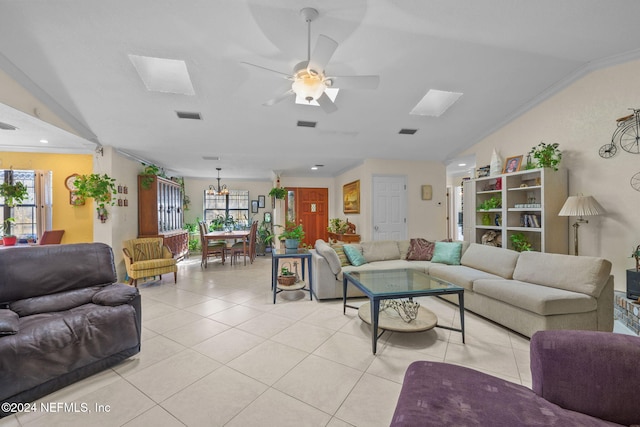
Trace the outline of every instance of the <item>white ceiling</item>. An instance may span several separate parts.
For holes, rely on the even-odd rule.
[[[636,0],[346,0],[106,0],[0,0],[0,66],[19,83],[41,89],[53,112],[70,119],[80,135],[157,164],[178,175],[194,177],[216,177],[215,167],[222,167],[222,178],[268,179],[274,170],[285,176],[333,176],[369,157],[448,162],[496,128],[591,69],[638,57],[640,2]],[[298,12],[304,6],[316,7],[321,15],[312,25],[312,49],[318,34],[325,34],[340,43],[326,70],[329,75],[379,74],[379,89],[372,91],[342,89],[336,100],[339,111],[326,115],[320,108],[294,104],[292,100],[268,108],[261,104],[287,90],[288,82],[277,75],[241,64],[243,60],[290,74],[295,64],[306,59],[306,25]],[[127,55],[185,60],[195,91],[195,96],[148,92]],[[18,131],[0,131],[0,149],[57,150],[55,141],[42,148],[32,140],[41,123],[29,116],[33,129],[6,106],[0,110],[0,122],[18,121]],[[412,116],[408,113],[430,88],[465,93],[454,106],[439,118]],[[76,144],[79,152],[86,152],[88,142],[59,130],[60,145]],[[175,111],[201,112],[203,121],[178,120]],[[318,121],[316,129],[295,127],[298,120]],[[418,128],[416,135],[398,135],[400,128]],[[314,163],[326,165],[318,171],[309,170]],[[220,161],[204,160],[202,156],[220,156]]]

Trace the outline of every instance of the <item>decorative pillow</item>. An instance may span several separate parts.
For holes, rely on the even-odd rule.
[[[462,242],[435,242],[435,248],[431,262],[436,263],[441,263],[451,265],[460,265],[461,254],[462,246]]]
[[[163,256],[162,246],[156,242],[145,242],[141,243],[136,243],[134,247],[134,261],[140,261],[156,259],[162,258]]]
[[[10,335],[15,334],[19,332],[19,317],[17,313],[9,309],[0,309],[0,335]]]
[[[397,241],[393,240],[380,240],[376,241],[370,241],[361,243],[362,253],[367,262],[394,260],[400,259],[400,252]]]
[[[367,263],[367,262],[362,253],[355,247],[351,245],[343,245],[343,249],[350,263],[355,266],[359,266]]]
[[[410,244],[408,252],[406,258],[408,260],[412,260],[431,261],[432,259],[435,247],[435,243],[421,238],[414,239],[410,239]]]
[[[340,245],[331,245],[331,246],[337,254],[340,261],[341,267],[351,265],[344,251],[343,244],[338,244]]]

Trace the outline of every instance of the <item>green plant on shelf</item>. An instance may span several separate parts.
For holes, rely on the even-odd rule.
[[[532,250],[532,245],[524,234],[525,233],[515,233],[510,235],[510,239],[512,243],[514,248],[517,252],[530,251]]]
[[[538,145],[532,148],[529,154],[533,156],[537,167],[546,168],[552,168],[556,171],[558,170],[558,166],[562,158],[562,153],[559,149],[559,143],[547,144],[541,141]]]
[[[483,201],[479,204],[478,209],[478,210],[482,210],[487,211],[493,209],[498,209],[502,207],[502,199],[499,195],[495,195],[488,199]]]

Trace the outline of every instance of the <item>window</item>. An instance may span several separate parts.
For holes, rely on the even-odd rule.
[[[249,224],[249,210],[250,206],[249,195],[249,191],[245,190],[229,190],[229,195],[215,195],[207,194],[207,191],[204,192],[204,218],[206,223],[211,224],[216,218],[233,218],[236,228],[248,228]]]
[[[4,199],[0,199],[1,213],[2,223],[6,218],[13,217],[16,221],[12,224],[11,233],[21,239],[25,239],[30,237],[35,239],[38,235],[36,208],[36,193],[35,189],[36,177],[35,171],[31,170],[0,170],[0,182],[8,182],[12,183],[21,182],[27,187],[28,194],[28,198],[14,208],[12,212],[10,207],[4,205]]]

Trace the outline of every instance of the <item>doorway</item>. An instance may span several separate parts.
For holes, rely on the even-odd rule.
[[[287,218],[298,224],[302,224],[305,233],[305,237],[302,243],[312,247],[317,239],[322,239],[328,242],[328,188],[315,188],[287,187],[288,195],[286,202],[286,206]]]
[[[373,228],[372,232],[373,240],[405,240],[407,235],[406,210],[406,176],[373,176]]]

